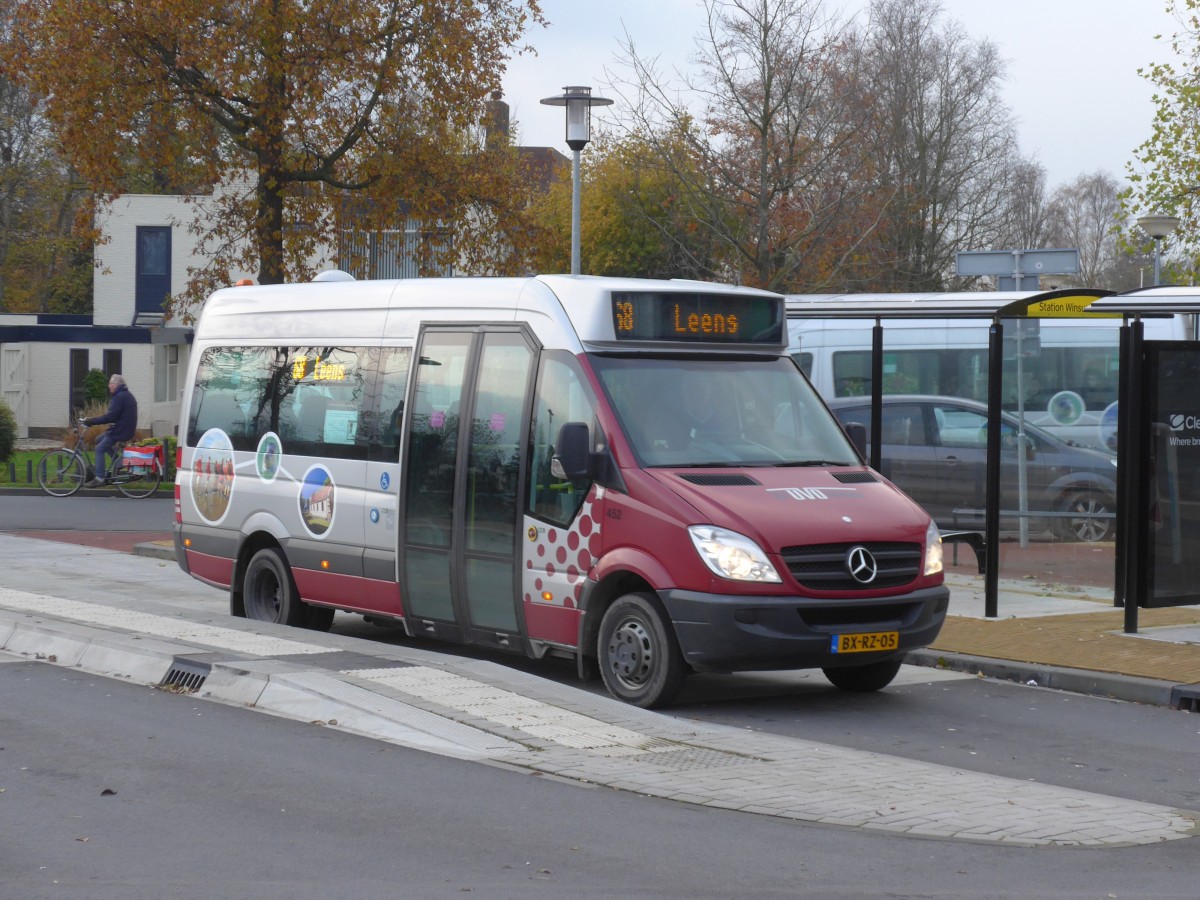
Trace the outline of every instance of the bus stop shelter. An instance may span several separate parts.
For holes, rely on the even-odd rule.
[[[1049,317],[1091,318],[1117,311],[1096,309],[1097,302],[1114,295],[1108,290],[1066,289],[1053,291],[1026,291],[890,294],[861,294],[790,296],[787,302],[787,316],[792,319],[862,320],[872,322],[871,363],[871,435],[881,435],[884,373],[884,336],[886,323],[904,319],[972,319],[988,321],[988,365],[985,524],[983,535],[956,532],[945,535],[949,539],[969,542],[976,548],[984,578],[985,617],[998,616],[999,577],[1001,433],[1004,320]],[[869,464],[878,471],[881,466],[881,439],[871,443]],[[1118,466],[1118,486],[1121,472]]]
[[[1200,288],[1192,286],[1158,286],[1099,298],[1088,309],[1093,312],[1123,315],[1118,417],[1120,440],[1115,604],[1125,606],[1125,632],[1136,634],[1139,608],[1200,604],[1200,582],[1196,581],[1194,561],[1200,553],[1200,341],[1196,341],[1200,316]],[[1171,316],[1190,316],[1189,341],[1146,341],[1145,319]]]

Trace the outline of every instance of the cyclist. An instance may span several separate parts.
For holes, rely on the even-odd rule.
[[[112,424],[98,439],[95,449],[95,477],[82,486],[86,488],[95,488],[105,485],[108,466],[108,458],[114,444],[133,438],[136,430],[138,415],[136,398],[129,390],[122,375],[112,374],[107,386],[111,397],[107,412],[101,416],[81,419],[83,425]]]

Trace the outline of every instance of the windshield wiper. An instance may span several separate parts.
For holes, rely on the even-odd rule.
[[[820,466],[835,467],[841,467],[856,466],[860,464],[856,461],[813,459],[808,460],[790,461],[779,462],[774,465],[777,467],[816,467]]]
[[[747,463],[740,461],[721,461],[719,462],[686,462],[658,464],[649,468],[739,468],[747,466]]]

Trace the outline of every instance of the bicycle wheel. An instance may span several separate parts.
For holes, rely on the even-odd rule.
[[[153,466],[141,467],[125,467],[119,466],[112,480],[119,491],[125,496],[132,499],[138,499],[150,496],[157,490],[162,479],[162,471],[160,466],[156,461]]]
[[[47,453],[39,460],[37,468],[37,480],[41,489],[52,496],[67,497],[77,492],[87,478],[86,465],[78,454],[65,449],[56,449]]]

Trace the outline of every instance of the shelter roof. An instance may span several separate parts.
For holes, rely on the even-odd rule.
[[[1200,313],[1200,287],[1170,285],[1142,288],[1098,298],[1089,308],[1090,312],[1119,313],[1134,316],[1158,317],[1179,313]]]
[[[870,319],[925,318],[979,318],[1024,317],[1028,315],[1067,315],[1062,312],[1038,312],[1054,306],[1075,310],[1085,317],[1083,310],[1113,292],[1096,289],[1069,288],[1051,291],[976,291],[933,293],[887,293],[788,295],[786,299],[787,317],[792,318],[847,318]]]

